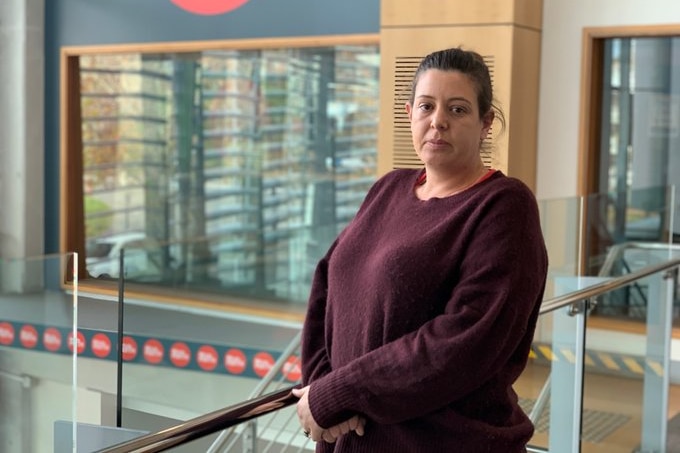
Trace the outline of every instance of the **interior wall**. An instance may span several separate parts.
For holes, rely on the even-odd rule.
[[[543,30],[539,100],[537,195],[539,199],[574,197],[578,195],[579,161],[579,135],[582,34],[584,27],[631,26],[666,24],[680,19],[680,3],[676,0],[599,0],[595,2],[588,0],[573,0],[569,1],[547,0],[543,6]]]

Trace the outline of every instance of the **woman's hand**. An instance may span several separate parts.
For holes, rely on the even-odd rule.
[[[360,436],[364,434],[365,418],[356,415],[347,420],[327,429],[320,427],[314,419],[309,407],[308,395],[309,391],[309,386],[299,389],[293,389],[293,394],[300,399],[297,404],[297,412],[300,423],[306,435],[316,442],[323,441],[330,443],[334,443],[339,437],[351,431],[355,431]]]

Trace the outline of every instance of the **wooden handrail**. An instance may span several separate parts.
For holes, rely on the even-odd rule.
[[[214,433],[293,404],[299,400],[292,394],[292,390],[296,386],[292,386],[253,399],[202,415],[161,431],[149,434],[99,450],[97,453],[148,453],[164,451],[170,448]]]

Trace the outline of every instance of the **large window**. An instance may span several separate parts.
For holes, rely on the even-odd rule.
[[[680,173],[680,39],[674,30],[636,29],[624,28],[613,30],[588,30],[586,38],[592,52],[589,70],[593,81],[584,85],[591,90],[583,113],[589,121],[584,122],[589,164],[587,185],[590,193],[587,200],[588,218],[586,244],[588,260],[585,264],[588,275],[609,276],[627,274],[658,259],[668,259],[667,245],[678,241],[680,229],[676,196]],[[647,317],[648,291],[645,283],[632,288],[616,291],[597,303],[594,313],[601,316],[642,322]],[[657,253],[651,245],[635,246],[644,242],[662,244]],[[676,298],[676,315],[680,308],[680,299]],[[676,316],[675,324],[679,326],[680,319]]]
[[[604,61],[600,151],[601,167],[599,183],[601,193],[629,193],[630,197],[617,201],[623,205],[639,211],[638,219],[627,216],[614,216],[610,229],[616,241],[645,239],[662,240],[665,224],[663,217],[667,185],[677,185],[680,180],[680,138],[678,132],[680,128],[680,37],[653,37],[629,38],[612,38],[604,40]]]
[[[200,50],[188,52],[79,52],[70,62],[72,85],[78,87],[78,99],[72,96],[68,118],[80,125],[65,128],[79,149],[66,149],[66,178],[80,177],[77,183],[67,183],[67,203],[82,203],[82,217],[75,208],[65,221],[82,234],[65,236],[68,248],[85,248],[87,279],[103,283],[123,276],[127,283],[156,291],[189,290],[193,293],[275,301],[305,301],[312,270],[337,233],[349,222],[376,176],[379,54],[376,43],[352,42],[334,45]]]

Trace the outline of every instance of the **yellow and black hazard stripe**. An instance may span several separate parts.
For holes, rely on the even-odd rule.
[[[603,351],[585,350],[584,363],[586,371],[609,373],[638,377],[642,377],[647,372],[652,372],[659,376],[663,376],[663,368],[660,361],[643,356]],[[575,364],[576,362],[576,355],[574,350],[569,348],[556,348],[552,344],[544,343],[534,343],[529,354],[529,358],[539,363],[561,362]]]

